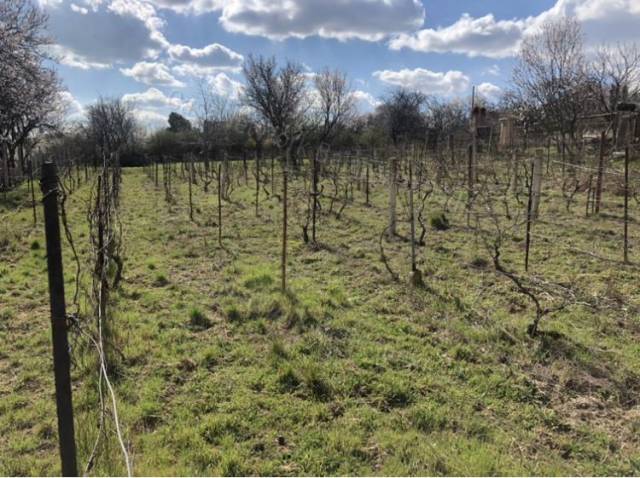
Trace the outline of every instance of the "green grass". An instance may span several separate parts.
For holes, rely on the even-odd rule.
[[[216,195],[194,187],[197,223],[189,221],[186,184],[176,178],[175,205],[167,205],[142,170],[124,170],[120,217],[124,230],[125,266],[122,288],[115,295],[113,324],[123,356],[115,386],[124,435],[131,448],[135,473],[141,475],[339,475],[640,474],[639,410],[640,382],[640,297],[637,266],[623,266],[558,246],[569,237],[572,247],[616,259],[620,254],[620,226],[604,218],[585,218],[580,203],[568,214],[558,192],[547,183],[541,213],[567,229],[539,223],[534,232],[549,239],[534,239],[531,261],[533,272],[553,281],[569,283],[600,302],[599,310],[578,303],[541,321],[542,336],[532,340],[525,334],[534,310],[504,277],[497,276],[480,239],[465,227],[464,211],[446,208],[444,197],[436,192],[428,199],[426,212],[446,215],[449,228],[429,227],[425,247],[418,248],[418,265],[424,273],[425,289],[409,287],[409,243],[401,240],[385,243],[385,252],[401,281],[393,282],[380,260],[378,240],[387,218],[383,179],[373,174],[372,207],[364,207],[364,194],[356,189],[340,220],[323,214],[318,231],[321,248],[302,244],[299,223],[303,211],[292,191],[287,293],[280,293],[280,202],[263,197],[259,217],[254,216],[253,185],[241,183],[223,207],[223,250],[217,246],[217,229],[204,224],[217,222]],[[0,216],[9,227],[0,233],[0,473],[59,475],[45,253],[41,221],[35,228],[27,206],[17,212],[0,207]],[[73,349],[74,402],[80,463],[84,466],[95,437],[96,384],[90,352]],[[86,221],[87,185],[68,199],[69,222],[85,268],[90,246]],[[125,470],[112,434],[109,447],[91,474],[123,474]],[[505,246],[504,262],[522,273],[522,241],[517,236]],[[75,266],[65,244],[66,294],[71,303]],[[408,235],[405,211],[400,200],[400,236]],[[19,190],[7,201],[19,205]],[[636,222],[632,223],[632,238],[638,235]]]

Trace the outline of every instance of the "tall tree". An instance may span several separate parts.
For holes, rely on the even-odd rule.
[[[187,132],[191,130],[192,126],[190,121],[180,114],[175,112],[170,112],[168,119],[169,127],[168,129],[170,132],[177,133]]]
[[[293,156],[293,149],[304,132],[300,126],[302,117],[306,90],[305,85],[305,76],[300,65],[289,61],[282,67],[278,68],[275,58],[269,58],[249,56],[244,65],[243,70],[246,82],[243,98],[244,103],[255,110],[260,115],[270,123],[276,135],[276,143],[281,151],[285,153],[285,161],[287,165],[291,164]]]
[[[8,186],[10,165],[15,167],[15,153],[18,148],[22,149],[31,134],[38,129],[55,126],[59,117],[57,114],[60,108],[59,93],[59,81],[54,71],[43,64],[47,58],[43,48],[51,42],[46,34],[47,16],[29,0],[3,0],[0,4],[0,157],[2,157],[2,176],[4,187]]]
[[[543,24],[539,33],[527,37],[523,40],[513,74],[514,95],[518,98],[517,102],[541,111],[540,120],[548,134],[557,133],[573,154],[579,145],[579,118],[591,109],[583,42],[583,34],[580,24],[574,19],[563,17]]]
[[[112,153],[120,152],[125,147],[133,144],[136,125],[135,119],[129,107],[119,99],[109,99],[101,98],[94,104],[89,106],[87,110],[88,124],[88,135],[91,139],[98,153],[108,155]]]
[[[332,71],[327,68],[320,73],[314,76],[314,83],[318,98],[316,108],[318,120],[318,138],[320,143],[330,143],[334,138],[347,124],[354,117],[355,107],[355,98],[347,80],[347,74],[338,70]]]
[[[381,118],[388,135],[397,149],[390,157],[390,169],[389,184],[390,188],[389,201],[389,220],[388,233],[390,237],[396,236],[397,216],[396,208],[398,184],[398,155],[402,154],[408,143],[415,141],[424,141],[426,129],[423,108],[426,102],[426,96],[420,92],[412,91],[403,88],[399,88],[392,91],[385,100],[382,105],[378,107],[377,113]]]

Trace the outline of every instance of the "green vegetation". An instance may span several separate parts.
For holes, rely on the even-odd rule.
[[[567,212],[561,194],[547,189],[541,215],[565,226],[537,223],[530,261],[532,270],[551,280],[573,285],[600,304],[595,308],[581,302],[542,319],[540,335],[532,340],[525,331],[535,311],[509,280],[497,275],[480,239],[466,227],[464,212],[444,211],[443,198],[433,193],[424,210],[437,212],[417,257],[427,287],[418,289],[408,286],[409,243],[401,240],[385,243],[385,253],[401,281],[393,281],[381,262],[377,239],[386,222],[386,191],[376,184],[371,193],[372,207],[365,207],[363,193],[358,190],[339,218],[323,214],[318,228],[319,248],[305,245],[292,207],[287,293],[279,292],[280,202],[262,197],[260,218],[254,215],[252,182],[235,190],[223,207],[223,250],[217,246],[217,214],[216,195],[195,187],[196,222],[189,221],[186,184],[176,177],[175,203],[169,206],[141,169],[124,170],[121,204],[125,266],[121,290],[115,293],[113,325],[122,354],[115,383],[119,412],[137,475],[324,475],[384,474],[525,475],[640,474],[639,408],[640,386],[640,293],[637,266],[599,260],[579,251],[594,251],[611,258],[620,257],[619,226],[596,217],[585,218],[581,211]],[[12,212],[0,205],[0,216],[6,227],[0,236],[0,474],[59,474],[45,251],[31,244],[44,244],[42,223],[34,227],[29,208]],[[96,431],[96,390],[89,351],[73,348],[74,403],[80,464],[86,465]],[[69,222],[83,265],[90,249],[85,209],[89,194],[87,185],[67,199]],[[95,465],[92,474],[123,474],[124,466],[115,441]],[[523,242],[520,236],[504,245],[503,260],[513,270],[522,271]],[[75,265],[65,243],[66,294],[72,303]],[[21,189],[8,193],[11,204],[27,194]],[[573,253],[555,242],[570,236]],[[398,234],[407,237],[408,225],[402,221]]]

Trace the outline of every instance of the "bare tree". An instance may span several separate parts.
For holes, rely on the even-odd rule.
[[[302,133],[300,126],[306,92],[304,75],[301,66],[296,63],[288,62],[283,67],[278,68],[275,58],[269,58],[249,56],[243,67],[246,85],[243,97],[244,103],[253,109],[269,122],[274,131],[279,149],[285,153],[285,161],[287,165],[291,164],[293,149],[297,144]]]
[[[314,83],[318,96],[318,100],[317,111],[319,119],[319,133],[318,138],[320,143],[330,142],[337,133],[350,121],[354,114],[355,106],[355,100],[351,89],[347,80],[346,74],[338,70],[333,71],[326,69],[314,76]]]
[[[640,49],[636,43],[627,43],[614,46],[606,45],[601,46],[596,53],[596,57],[591,66],[591,84],[593,93],[601,112],[612,116],[610,124],[613,132],[615,142],[617,143],[620,129],[623,125],[620,122],[621,118],[614,117],[619,104],[627,102],[633,99],[640,100]]]
[[[376,112],[381,118],[389,137],[396,148],[401,147],[400,151],[396,150],[390,157],[390,167],[389,184],[390,188],[389,201],[389,224],[387,230],[389,237],[396,235],[397,214],[396,209],[398,183],[398,154],[412,141],[423,141],[425,136],[425,118],[422,110],[426,100],[426,96],[420,92],[407,90],[403,88],[393,90]]]
[[[540,119],[548,133],[558,132],[563,141],[570,140],[568,146],[574,146],[570,151],[574,153],[578,145],[579,119],[590,107],[587,69],[583,47],[583,35],[580,24],[575,19],[561,18],[543,23],[539,33],[526,37],[522,42],[517,63],[513,73],[513,83],[515,87],[515,96],[519,98],[519,103],[541,111]]]
[[[92,140],[98,154],[103,154],[107,155],[114,153],[121,152],[124,147],[132,144],[134,140],[134,136],[136,129],[136,123],[132,113],[130,107],[119,99],[109,99],[101,98],[94,104],[89,106],[87,110],[88,124],[87,129],[88,135]]]
[[[592,74],[599,89],[597,92],[601,107],[607,112],[615,111],[616,105],[629,99],[640,95],[640,48],[637,43],[623,43],[615,46],[603,45],[597,51],[595,60],[592,64]]]

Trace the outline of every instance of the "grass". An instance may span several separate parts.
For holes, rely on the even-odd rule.
[[[252,184],[241,183],[223,205],[223,250],[217,246],[217,228],[204,225],[217,217],[216,195],[194,188],[198,224],[189,220],[185,183],[176,179],[176,204],[168,206],[142,170],[124,170],[120,217],[124,230],[125,270],[122,289],[115,294],[114,319],[124,357],[115,386],[123,429],[138,475],[338,475],[639,474],[640,466],[639,366],[640,303],[637,266],[624,266],[560,248],[554,240],[535,239],[531,259],[532,269],[549,280],[573,284],[604,305],[598,310],[579,304],[543,319],[541,337],[531,340],[525,332],[534,310],[507,280],[495,274],[481,241],[465,227],[464,212],[445,211],[444,198],[433,193],[425,210],[446,214],[448,229],[431,226],[417,257],[427,287],[418,290],[408,286],[409,244],[401,240],[385,243],[385,253],[402,280],[393,282],[379,259],[378,238],[386,219],[384,182],[373,183],[372,207],[365,207],[363,193],[355,191],[340,220],[323,214],[318,231],[321,247],[303,245],[299,226],[301,212],[292,193],[287,294],[279,292],[280,205],[276,199],[262,198],[259,217],[254,216]],[[0,211],[3,222],[10,225],[0,236],[0,447],[0,474],[59,475],[45,255],[42,226],[33,227],[30,208]],[[572,247],[616,259],[620,252],[618,224],[605,218],[585,218],[580,205],[567,214],[559,192],[547,185],[541,214],[565,225],[565,230],[540,223],[535,233],[561,241],[570,236]],[[96,395],[89,354],[74,349],[74,402],[80,463],[85,464],[95,435]],[[86,216],[87,185],[67,199],[69,219],[81,258],[87,258],[89,246]],[[115,441],[96,465],[91,474],[123,474],[124,468]],[[504,262],[522,273],[522,242],[517,236],[505,247]],[[65,246],[66,294],[72,302],[74,262]],[[15,191],[8,200],[19,205],[21,191]],[[406,222],[399,223],[399,235],[408,234]]]

